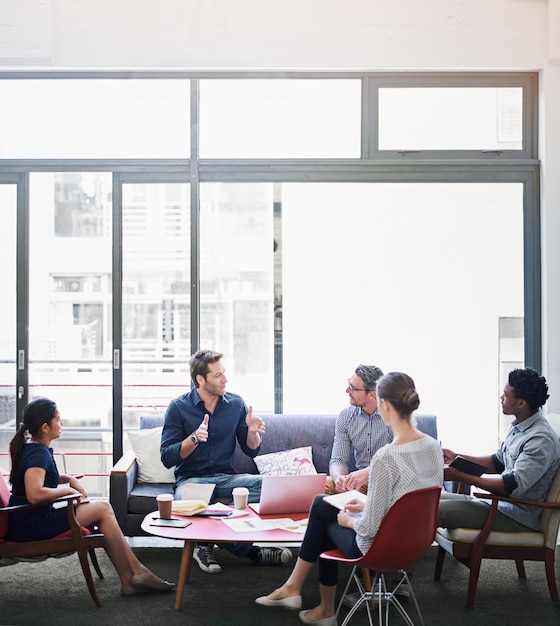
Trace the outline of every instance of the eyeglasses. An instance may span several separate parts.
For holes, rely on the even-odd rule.
[[[363,388],[358,388],[352,385],[348,378],[348,387],[351,393],[352,392],[353,393],[359,391],[363,391],[368,392],[371,390]]]

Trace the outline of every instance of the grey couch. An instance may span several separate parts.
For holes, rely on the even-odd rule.
[[[314,466],[319,473],[327,473],[333,444],[336,415],[299,415],[278,414],[263,416],[266,423],[266,431],[259,454],[266,454],[311,445]],[[138,536],[145,535],[140,526],[145,515],[157,508],[155,497],[158,493],[173,492],[173,483],[138,483],[136,459],[132,453],[126,453],[112,468],[110,479],[110,500],[123,533],[128,536]],[[243,454],[238,445],[234,457],[234,467],[238,473],[259,473],[253,460]],[[420,430],[437,439],[437,421],[435,415],[416,415],[417,425]],[[163,416],[145,416],[140,418],[140,429],[163,427]]]

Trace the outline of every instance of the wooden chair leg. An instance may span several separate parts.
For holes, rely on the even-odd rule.
[[[438,551],[435,568],[434,575],[434,581],[439,581],[441,577],[446,551],[440,546],[438,546]]]
[[[370,592],[372,588],[371,576],[369,568],[361,568],[362,570],[362,577],[364,589],[368,592]]]
[[[557,602],[559,599],[555,576],[555,555],[553,550],[547,549],[545,555],[545,564],[548,587],[549,589],[552,601]]]
[[[466,608],[473,608],[477,589],[478,580],[481,564],[481,559],[474,559],[471,563],[470,570],[469,583],[467,597]]]
[[[100,569],[96,554],[94,548],[89,548],[88,552],[89,552],[90,559],[96,573],[100,579],[104,578],[102,571]]]
[[[526,579],[526,574],[524,565],[524,561],[521,559],[517,559],[515,560],[517,572],[520,579]]]
[[[93,600],[97,607],[101,607],[101,603],[97,595],[87,556],[87,552],[82,545],[77,547],[77,551],[80,562],[81,568],[88,587],[88,589]]]

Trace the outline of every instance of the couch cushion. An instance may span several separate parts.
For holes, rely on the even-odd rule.
[[[261,455],[256,456],[254,461],[261,475],[294,475],[317,474],[312,459],[312,446],[307,446],[289,450]]]
[[[172,483],[175,481],[174,468],[167,469],[162,463],[160,456],[160,446],[163,427],[159,427],[150,429],[128,430],[128,436],[137,459],[138,467],[138,483]]]
[[[157,509],[156,496],[161,493],[174,493],[173,484],[167,483],[155,483],[151,484],[143,483],[135,486],[130,495],[128,503],[128,509],[129,513],[143,514],[144,515]]]
[[[543,533],[537,531],[533,532],[529,531],[511,532],[491,531],[485,545],[494,545],[498,546],[503,545],[527,546],[532,547],[542,547],[544,544],[544,537]],[[436,535],[436,542],[445,541],[452,542],[471,543],[477,538],[480,533],[480,529],[462,528],[450,529],[438,527]]]

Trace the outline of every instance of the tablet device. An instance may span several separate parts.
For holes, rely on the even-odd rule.
[[[151,522],[150,521],[150,526],[167,527],[184,528],[192,524],[192,522],[187,520],[173,519],[153,518]]]
[[[453,462],[452,461],[448,466],[453,467],[459,471],[472,475],[479,476],[489,471],[487,467],[476,462],[467,459],[463,457],[458,455]]]

